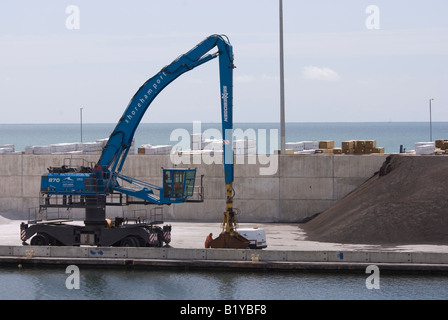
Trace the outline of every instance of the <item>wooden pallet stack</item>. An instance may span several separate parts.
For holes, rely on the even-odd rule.
[[[334,141],[330,140],[322,140],[324,141],[319,141],[319,147],[316,151],[316,153],[333,154],[334,152]]]
[[[448,154],[448,140],[446,139],[440,139],[435,141],[435,145],[436,151],[438,151],[437,149],[439,149],[441,153]]]
[[[344,154],[351,155],[374,154],[384,154],[386,148],[377,146],[376,140],[353,140],[343,141],[341,148],[335,147],[335,142],[332,140],[322,140],[318,141],[307,141],[286,143],[286,154]],[[276,154],[280,154],[280,150],[276,150]]]
[[[353,154],[357,155],[368,154],[383,154],[384,152],[384,147],[377,147],[376,142],[376,140],[351,140],[347,141],[343,141],[342,144],[341,153],[344,154]]]

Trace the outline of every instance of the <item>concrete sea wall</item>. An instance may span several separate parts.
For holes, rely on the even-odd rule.
[[[378,171],[387,156],[383,154],[371,155],[347,155],[318,154],[314,155],[273,155],[262,158],[258,155],[238,156],[235,162],[235,174],[234,187],[235,191],[234,206],[241,210],[239,222],[298,222],[326,209],[360,185]],[[0,154],[0,212],[16,213],[20,220],[31,210],[39,206],[40,177],[51,166],[61,166],[66,158],[83,159],[93,162],[98,161],[98,155],[48,155]],[[198,161],[197,156],[185,156],[183,162],[177,166],[197,168],[197,183],[204,174],[205,199],[203,203],[191,203],[171,205],[165,209],[165,220],[192,221],[220,221],[225,207],[225,192],[224,171],[221,157],[211,158],[214,163],[210,164],[210,158],[206,161]],[[158,185],[162,184],[162,167],[171,168],[173,164],[169,155],[138,155],[129,155],[122,173]],[[122,214],[122,208],[108,208],[107,215],[113,217]]]
[[[429,272],[446,273],[448,269],[446,253],[436,252],[418,252],[352,251],[296,251],[213,249],[139,248],[79,247],[35,246],[0,246],[0,264],[12,265],[21,267],[25,265],[77,265],[103,267],[111,266],[155,268],[205,269],[211,269],[215,268],[228,270],[232,269],[269,270],[316,270],[359,271],[365,273],[368,266],[374,265],[384,272]]]

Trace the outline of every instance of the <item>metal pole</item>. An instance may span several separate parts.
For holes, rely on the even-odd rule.
[[[83,141],[83,135],[82,120],[82,113],[83,109],[81,106],[80,111],[80,126],[81,140],[81,144]]]
[[[283,1],[279,0],[280,30],[280,119],[281,141],[281,154],[285,154],[285,143],[286,145],[285,138],[285,100],[284,77],[284,59],[283,36]]]
[[[432,99],[429,100],[430,114],[430,142],[432,142]]]

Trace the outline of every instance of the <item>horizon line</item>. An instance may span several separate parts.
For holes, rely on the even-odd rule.
[[[288,122],[287,120],[286,124],[322,124],[329,123],[327,124],[362,123],[429,123],[429,121],[322,121],[324,122],[316,121],[294,121]],[[53,122],[49,123],[0,123],[0,127],[2,125],[80,125],[79,122]],[[195,122],[198,122],[210,124],[221,124],[221,122],[215,121],[207,121],[195,120],[190,122],[142,122],[139,124],[191,124]],[[253,121],[255,122],[234,122],[233,124],[272,124],[281,124],[277,122]],[[106,122],[83,122],[83,125],[115,125],[118,123]],[[448,121],[432,121],[432,123],[448,123]]]

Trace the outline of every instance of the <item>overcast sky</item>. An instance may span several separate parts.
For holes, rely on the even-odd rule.
[[[87,123],[116,123],[123,113],[130,99],[142,84],[181,54],[185,53],[211,34],[227,34],[233,46],[236,66],[234,88],[234,122],[278,122],[280,117],[279,60],[279,0],[242,0],[96,1],[70,0],[39,1],[1,0],[0,5],[0,123],[79,123],[81,106],[83,110],[83,121]],[[286,122],[429,121],[429,99],[434,98],[432,105],[432,121],[448,121],[448,0],[413,1],[409,0],[363,0],[315,1],[283,0],[284,22]],[[220,105],[218,60],[214,60],[181,76],[161,93],[148,110],[142,122],[220,122]]]

